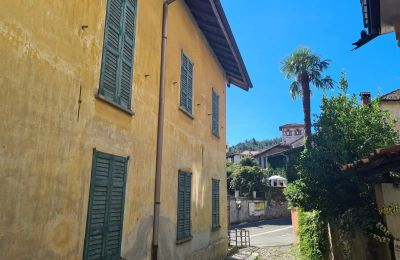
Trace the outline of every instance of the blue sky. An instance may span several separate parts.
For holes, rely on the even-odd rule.
[[[346,70],[349,83],[349,93],[358,93],[362,91],[370,91],[374,98],[378,92],[384,94],[400,87],[400,51],[393,33],[378,38],[355,52],[351,52],[351,44],[359,39],[362,23],[361,9],[359,0],[326,1],[322,0],[285,1],[273,0],[221,0],[254,86],[248,93],[234,86],[227,89],[227,143],[232,145],[249,138],[263,139],[280,136],[278,126],[288,123],[303,122],[301,99],[294,101],[290,97],[288,87],[289,83],[280,71],[280,61],[300,46],[308,46],[323,57],[333,60],[328,73],[338,82],[342,69]],[[312,103],[312,113],[318,113],[322,92],[313,90]]]

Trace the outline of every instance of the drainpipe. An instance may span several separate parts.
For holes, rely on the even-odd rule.
[[[168,8],[169,4],[173,3],[176,0],[166,0],[163,4],[162,36],[161,55],[160,76],[159,99],[158,123],[157,134],[157,142],[156,163],[155,182],[154,205],[153,231],[152,244],[152,260],[158,260],[159,230],[160,207],[161,201],[160,202],[161,179],[162,155],[163,145],[164,112],[165,110],[164,106],[165,90],[166,55],[167,35],[167,26]]]

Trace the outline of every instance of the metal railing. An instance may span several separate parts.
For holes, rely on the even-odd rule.
[[[250,247],[250,233],[248,230],[244,229],[235,229],[233,230],[229,230],[229,246],[234,246],[239,248]]]

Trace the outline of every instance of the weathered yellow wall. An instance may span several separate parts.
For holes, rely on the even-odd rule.
[[[106,1],[76,0],[67,1],[15,0],[0,3],[0,94],[2,101],[0,107],[0,178],[0,203],[2,207],[0,218],[0,259],[81,259],[83,252],[93,148],[117,155],[130,156],[125,205],[122,256],[128,259],[149,259],[151,244],[158,94],[162,12],[162,0],[138,0],[138,9],[132,106],[135,113],[132,117],[95,98],[99,81],[106,5]],[[226,249],[226,220],[225,141],[225,79],[219,65],[182,0],[170,6],[165,136],[163,174],[160,254],[166,259],[183,258],[193,253],[201,258],[203,248],[212,248],[210,240],[216,241],[216,256]],[[192,241],[176,247],[176,221],[177,175],[179,169],[193,171],[192,200]],[[179,110],[179,73],[181,48],[195,64],[194,81],[194,121]],[[211,177],[221,180],[221,230],[211,233]],[[211,91],[213,87],[220,96],[221,138],[211,135]],[[82,89],[82,101],[79,121],[77,117],[80,85]],[[87,29],[81,30],[80,25],[89,25]]]

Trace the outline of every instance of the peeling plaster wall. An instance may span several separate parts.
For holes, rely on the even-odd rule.
[[[2,99],[0,107],[0,177],[0,203],[2,207],[0,218],[0,259],[82,259],[87,213],[93,148],[117,155],[130,156],[127,179],[122,248],[122,256],[128,259],[150,259],[156,143],[162,12],[162,0],[138,0],[138,9],[132,103],[135,115],[131,116],[95,98],[99,83],[106,5],[106,0],[95,1],[87,0],[56,1],[34,0],[14,0],[0,3],[0,95]],[[226,240],[227,218],[226,211],[225,140],[225,78],[219,64],[182,0],[170,6],[169,33],[167,54],[166,113],[161,214],[160,255],[165,255],[165,259],[182,259],[212,251],[210,255],[219,256],[225,254],[227,246]],[[177,173],[180,169],[192,172],[192,240],[182,245],[176,246]],[[182,48],[194,63],[194,121],[179,110],[180,56]],[[211,178],[221,179],[221,229],[211,233]],[[211,134],[211,91],[213,87],[220,96],[220,139]],[[80,25],[88,25],[88,29],[82,30]],[[78,104],[80,88],[82,104]]]

